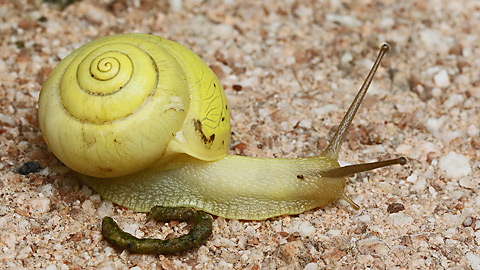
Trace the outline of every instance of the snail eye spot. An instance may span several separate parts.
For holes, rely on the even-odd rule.
[[[301,180],[305,180],[305,179],[304,175],[299,174],[298,176],[297,174],[297,178]]]

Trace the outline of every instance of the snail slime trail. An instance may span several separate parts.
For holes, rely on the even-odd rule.
[[[122,231],[111,218],[105,217],[102,223],[102,233],[109,242],[134,252],[164,254],[176,253],[201,245],[211,236],[212,220],[210,214],[233,219],[260,220],[287,214],[298,214],[310,209],[324,206],[339,198],[347,201],[355,209],[359,208],[344,192],[346,177],[353,174],[395,164],[406,164],[404,158],[341,167],[337,161],[340,148],[350,125],[364,97],[382,58],[389,49],[384,43],[372,68],[326,149],[320,155],[304,158],[258,158],[227,155],[230,141],[230,118],[226,97],[220,82],[208,66],[195,54],[180,44],[155,36],[143,34],[123,34],[94,40],[77,49],[58,64],[44,84],[39,97],[39,117],[42,134],[49,148],[59,160],[78,173],[80,179],[104,198],[134,211],[149,212],[155,219],[163,221],[173,219],[184,220],[194,225],[189,234],[169,240],[138,239]]]

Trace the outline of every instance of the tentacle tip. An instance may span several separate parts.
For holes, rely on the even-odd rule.
[[[398,163],[401,165],[405,165],[407,163],[407,159],[405,157],[402,157],[398,158]]]
[[[385,52],[385,53],[389,51],[390,50],[390,46],[386,43],[383,43],[381,46],[381,51]]]

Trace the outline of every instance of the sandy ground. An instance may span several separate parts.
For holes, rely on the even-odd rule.
[[[354,269],[480,269],[480,161],[480,2],[476,0],[454,1],[443,0],[415,1],[262,1],[192,1],[176,2],[141,0],[77,1],[63,9],[37,0],[0,0],[0,269],[13,269]],[[213,235],[204,246],[182,254],[169,256],[136,255],[114,248],[103,240],[99,230],[100,218],[107,214],[113,216],[122,227],[138,236],[167,236],[185,232],[185,224],[176,222],[163,225],[147,220],[147,215],[133,212],[104,200],[83,184],[49,152],[38,128],[37,101],[42,84],[54,66],[72,50],[95,38],[125,32],[150,33],[174,40],[192,49],[214,70],[223,84],[229,102],[233,135],[230,154],[267,157],[302,157],[321,153],[364,79],[382,43],[387,42],[393,47],[385,58],[339,156],[343,163],[357,163],[404,155],[410,159],[407,166],[396,166],[358,175],[349,179],[346,191],[362,208],[357,212],[342,201],[295,216],[284,216],[262,221],[238,221],[215,217]]]

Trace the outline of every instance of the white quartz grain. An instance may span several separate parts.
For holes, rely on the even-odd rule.
[[[469,162],[469,159],[465,156],[452,151],[446,155],[440,158],[438,166],[444,173],[447,177],[456,179],[462,177],[468,176],[471,172],[471,166]]]
[[[448,73],[446,70],[443,69],[434,75],[434,82],[437,87],[445,88],[449,86],[450,85],[450,81]]]
[[[401,212],[397,212],[399,213],[393,213],[389,215],[388,220],[396,226],[399,227],[403,227],[409,225],[413,223],[414,219],[410,216]]]

